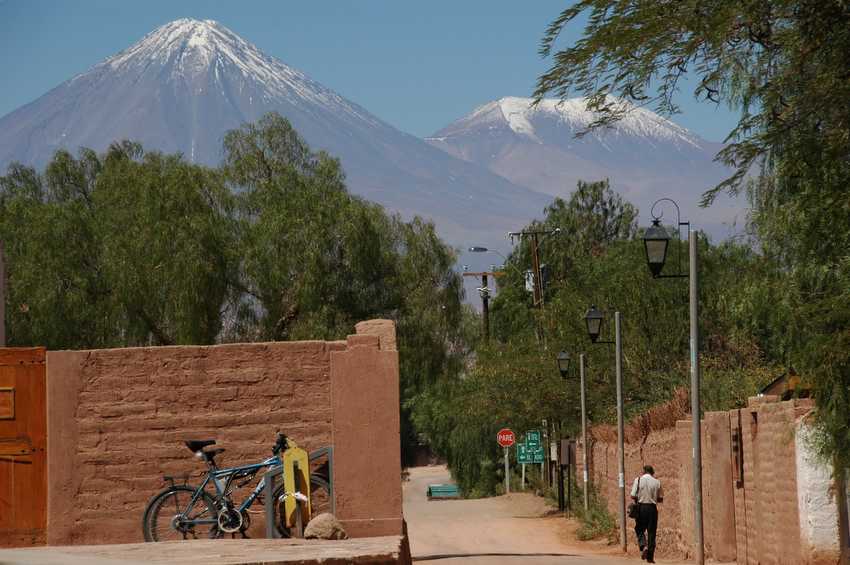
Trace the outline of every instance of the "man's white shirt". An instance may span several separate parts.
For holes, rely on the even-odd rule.
[[[644,474],[635,479],[630,495],[637,498],[637,503],[648,504],[657,504],[659,499],[663,499],[663,492],[661,482],[649,474]]]

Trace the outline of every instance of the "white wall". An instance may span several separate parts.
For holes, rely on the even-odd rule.
[[[804,417],[797,421],[795,439],[796,449],[797,483],[801,544],[802,554],[807,558],[806,563],[837,562],[839,552],[838,511],[832,477],[832,466],[817,456],[811,444],[812,430]]]

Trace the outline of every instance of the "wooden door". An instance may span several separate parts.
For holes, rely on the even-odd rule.
[[[46,510],[47,492],[46,469],[46,425],[45,350],[41,348],[0,348],[0,547],[8,547],[46,544]]]

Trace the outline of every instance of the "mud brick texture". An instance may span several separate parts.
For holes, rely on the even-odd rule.
[[[372,372],[371,356],[377,359],[382,353],[377,335],[395,335],[391,321],[372,321],[365,335],[351,335],[348,342],[305,341],[189,347],[182,346],[83,351],[48,352],[47,369],[48,439],[48,545],[65,545],[142,542],[141,518],[147,501],[164,486],[162,475],[190,475],[189,482],[197,485],[206,467],[182,444],[185,439],[215,439],[227,451],[216,459],[221,467],[256,462],[269,457],[278,430],[309,451],[332,444],[334,433],[331,373],[331,354],[355,346],[362,361],[356,367]],[[253,514],[252,536],[264,536],[263,513]],[[398,414],[397,400],[393,406],[371,404],[371,412]],[[361,405],[368,392],[355,387],[348,401]],[[384,379],[398,384],[397,361],[392,374],[384,374]],[[398,427],[386,431],[398,447]],[[233,496],[238,502],[247,494],[253,483]],[[356,382],[365,375],[346,374],[342,377]],[[357,499],[360,493],[348,492],[347,497]],[[335,457],[335,467],[347,464]],[[359,422],[345,423],[348,429]]]
[[[702,468],[703,512],[705,556],[719,562],[736,562],[741,565],[821,564],[837,558],[831,547],[816,551],[801,528],[798,494],[814,488],[829,491],[831,486],[822,484],[798,484],[797,448],[805,443],[795,441],[803,419],[813,410],[810,400],[779,401],[774,397],[751,398],[747,408],[725,412],[706,413],[701,423],[703,461]],[[694,504],[693,499],[691,421],[687,419],[685,397],[678,395],[665,407],[657,407],[652,417],[643,417],[627,424],[625,437],[626,497],[635,477],[639,475],[644,464],[652,464],[663,485],[665,497],[659,508],[658,556],[691,560],[694,556]],[[590,482],[603,497],[610,513],[616,518],[618,507],[616,430],[609,426],[592,427],[588,466]],[[743,458],[743,482],[737,482],[732,437],[740,423]],[[627,520],[629,553],[638,554],[632,520]],[[581,460],[583,446],[579,445],[577,476],[582,476]],[[826,491],[821,499],[830,500]],[[823,515],[830,516],[828,507]]]

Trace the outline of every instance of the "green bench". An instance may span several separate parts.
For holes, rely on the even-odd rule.
[[[453,499],[460,498],[460,494],[457,485],[451,484],[433,484],[428,486],[427,491],[427,496],[428,500],[439,499]]]

